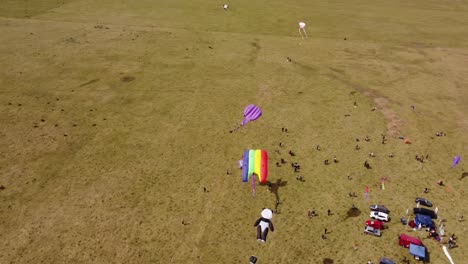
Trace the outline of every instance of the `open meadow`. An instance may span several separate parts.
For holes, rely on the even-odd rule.
[[[449,263],[438,243],[423,230],[415,231],[399,222],[415,205],[415,198],[421,195],[434,203],[447,233],[441,244],[447,246],[449,236],[455,232],[458,246],[449,251],[456,264],[468,260],[468,221],[459,221],[460,216],[468,217],[468,169],[468,0],[376,0],[326,1],[232,0],[228,12],[222,9],[223,2],[212,0],[0,0],[0,263],[248,263],[250,255],[258,256],[258,264],[311,263],[377,263],[381,255],[400,263],[404,257],[415,263],[406,249],[397,244],[400,232],[421,238],[429,253],[431,263]],[[238,162],[245,149],[265,149],[269,155],[269,180],[272,192],[257,183],[255,198],[249,183],[242,183]],[[389,207],[391,220],[380,238],[363,234],[364,222],[369,218],[370,204],[382,204]],[[269,233],[267,243],[257,242],[254,224],[264,207],[278,210],[272,219],[276,231]],[[228,132],[241,123],[245,106],[256,103],[264,114],[233,133]],[[297,22],[306,21],[307,39],[300,38]],[[460,163],[451,169],[453,157],[461,155]],[[294,172],[290,162],[301,164],[300,172]],[[319,216],[308,218],[308,210],[315,210]],[[415,155],[425,156],[424,162],[415,161]],[[282,158],[288,162],[280,166],[274,165]],[[363,196],[366,185],[369,190],[368,200]],[[408,138],[412,144],[404,144],[400,137]],[[381,143],[381,134],[387,135],[385,144]],[[362,167],[367,159],[372,169]],[[444,132],[447,136],[437,137],[436,132]],[[327,227],[326,240],[320,237]],[[353,203],[359,210],[349,211]],[[380,179],[386,178],[384,190]]]

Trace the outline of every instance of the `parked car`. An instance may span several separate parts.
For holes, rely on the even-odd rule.
[[[400,234],[398,238],[399,238],[399,245],[404,247],[409,248],[410,244],[418,245],[418,246],[422,245],[422,242],[417,238],[412,237],[405,234]]]
[[[435,211],[425,208],[413,208],[413,212],[416,216],[416,214],[420,214],[429,216],[433,219],[437,219],[437,213],[436,215]]]
[[[395,263],[394,261],[384,257],[381,257],[380,260],[379,264],[395,264]]]
[[[419,205],[424,205],[430,207],[434,206],[433,205],[431,201],[430,203],[430,201],[426,199],[421,197],[417,197],[415,200],[415,202],[421,204]]]
[[[381,231],[378,229],[374,228],[370,226],[366,226],[364,229],[364,233],[367,234],[372,234],[372,235],[380,237],[381,235]]]
[[[370,214],[370,218],[375,219],[382,221],[388,222],[390,219],[388,214],[380,212],[374,211],[373,210]]]
[[[382,212],[387,214],[391,213],[390,212],[385,206],[381,205],[374,204],[376,205],[371,205],[370,208],[371,211],[375,211]]]
[[[377,220],[367,220],[366,222],[366,226],[370,226],[376,229],[379,229],[380,230],[384,229],[384,223]]]

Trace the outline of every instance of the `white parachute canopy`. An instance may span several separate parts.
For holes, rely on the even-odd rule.
[[[271,219],[273,214],[271,210],[266,208],[267,209],[263,209],[261,213],[261,216],[266,219]]]

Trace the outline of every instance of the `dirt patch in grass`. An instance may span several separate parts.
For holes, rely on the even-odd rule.
[[[403,123],[402,119],[398,116],[396,112],[389,106],[389,101],[387,98],[383,97],[377,96],[373,93],[368,91],[368,92],[363,93],[367,96],[373,99],[373,100],[377,106],[381,111],[387,122],[387,126],[388,134],[394,137],[398,136],[400,134]]]
[[[402,119],[398,115],[390,106],[391,103],[388,98],[380,95],[375,91],[363,86],[359,84],[354,83],[350,81],[344,77],[337,76],[337,74],[331,73],[325,75],[329,77],[340,82],[364,95],[369,98],[377,105],[377,107],[381,112],[386,120],[388,133],[390,136],[395,137],[399,135],[402,127],[404,123]],[[334,69],[331,69],[336,73],[340,73]],[[350,93],[353,94],[353,92]]]
[[[123,82],[130,82],[135,80],[135,77],[131,76],[124,76],[119,79]]]

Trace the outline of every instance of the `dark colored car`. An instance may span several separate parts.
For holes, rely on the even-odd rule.
[[[382,257],[381,256],[379,264],[394,264],[396,263],[392,260]]]
[[[388,214],[389,214],[390,211],[384,206],[383,205],[379,205],[375,204],[376,205],[371,205],[370,208],[371,211],[375,211],[382,212]]]
[[[433,219],[437,219],[437,214],[432,210],[425,208],[413,208],[413,212],[416,216],[416,214],[420,214],[429,216]]]
[[[421,204],[419,205],[424,205],[430,207],[434,206],[433,205],[430,201],[426,199],[421,197],[417,197],[415,200],[415,202]]]

